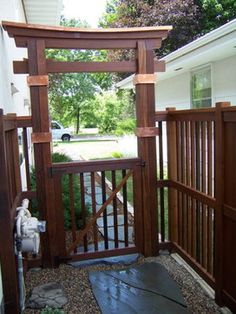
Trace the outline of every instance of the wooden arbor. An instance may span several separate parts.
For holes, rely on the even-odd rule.
[[[56,241],[56,214],[54,206],[53,181],[47,170],[52,166],[50,144],[51,138],[49,120],[47,91],[48,81],[48,73],[77,72],[121,72],[136,73],[134,81],[136,88],[137,100],[136,104],[137,120],[138,153],[143,162],[142,193],[140,199],[143,209],[144,241],[143,253],[147,256],[155,255],[157,251],[157,220],[156,157],[156,150],[155,137],[157,133],[155,126],[155,103],[154,94],[155,72],[164,70],[164,64],[154,59],[153,50],[161,47],[162,39],[166,38],[171,27],[154,27],[119,29],[102,29],[94,30],[30,25],[8,22],[2,22],[3,26],[10,36],[14,38],[17,47],[26,47],[28,51],[28,60],[14,62],[14,73],[19,74],[25,73],[29,74],[28,79],[31,94],[32,120],[33,132],[32,137],[34,145],[37,191],[37,196],[42,217],[47,220],[47,232],[44,237],[43,261],[45,266],[53,266],[58,252]],[[45,48],[74,49],[136,49],[137,61],[107,62],[58,62],[45,59]]]

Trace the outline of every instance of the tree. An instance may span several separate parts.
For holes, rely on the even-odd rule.
[[[83,121],[83,115],[87,115],[87,121],[88,119],[88,112],[91,111],[89,107],[96,94],[102,90],[100,89],[108,89],[112,84],[112,79],[110,75],[105,73],[95,73],[91,74],[87,73],[59,73],[59,74],[50,74],[49,95],[49,99],[51,107],[51,114],[53,118],[62,122],[66,125],[73,123],[76,123],[76,134],[79,130],[81,121]],[[59,61],[105,61],[107,57],[106,51],[79,50],[71,49],[48,49],[46,52],[47,58]],[[87,26],[78,21],[73,19],[69,21],[62,17],[62,23],[64,26],[83,27]]]
[[[99,130],[102,133],[114,133],[120,122],[127,120],[134,119],[134,105],[133,96],[130,91],[121,90],[117,92],[111,91],[105,92],[101,94],[97,94],[93,101],[95,110],[95,116],[97,117]]]
[[[162,47],[157,54],[161,57],[177,49],[208,32],[228,22],[236,17],[236,0],[146,0],[142,1],[136,0],[109,0],[107,6],[107,10],[100,22],[101,27],[121,27],[144,26],[167,25],[172,25],[173,29],[169,34],[168,38],[164,41]],[[127,58],[127,53],[122,54],[113,54],[109,57]]]
[[[235,18],[236,18],[236,1],[234,0],[198,0],[197,2],[200,8],[201,14],[201,34],[205,34],[212,30],[213,30],[230,21]]]
[[[108,4],[106,13],[101,21],[101,26],[112,27],[123,27],[169,25],[173,25],[173,29],[166,40],[163,43],[163,45],[158,54],[162,56],[174,50],[191,41],[199,31],[199,10],[194,0],[151,0],[147,1],[129,0],[111,0]]]

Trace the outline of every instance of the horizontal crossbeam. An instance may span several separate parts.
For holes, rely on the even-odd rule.
[[[49,60],[47,60],[46,65],[46,69],[47,73],[75,73],[86,72],[90,73],[99,72],[116,72],[135,73],[137,70],[137,66],[136,61],[125,61],[103,62],[64,62]],[[23,61],[13,61],[14,74],[25,74],[29,73],[28,66],[28,59]],[[165,72],[165,65],[164,61],[159,61],[155,60],[155,72]]]

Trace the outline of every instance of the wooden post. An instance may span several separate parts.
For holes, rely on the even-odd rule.
[[[216,125],[215,127],[216,131],[215,140],[216,146],[215,150],[216,158],[216,175],[215,173],[216,190],[215,194],[216,196],[215,237],[215,284],[216,288],[215,293],[215,297],[216,301],[220,306],[223,305],[222,299],[223,277],[223,214],[224,192],[224,137],[224,124],[222,112],[222,108],[230,106],[230,102],[220,102],[216,104]]]
[[[0,254],[1,268],[3,288],[5,311],[6,314],[19,313],[18,292],[17,270],[15,257],[14,250],[13,223],[11,217],[11,208],[8,190],[7,162],[5,142],[4,134],[3,117],[3,112],[0,108],[0,145],[1,149],[0,160],[0,202],[1,206],[0,213]]]
[[[44,267],[52,267],[55,261],[54,257],[58,255],[57,250],[56,223],[56,216],[54,204],[54,193],[53,180],[49,175],[48,167],[51,167],[51,155],[50,142],[42,142],[38,143],[34,143],[35,170],[36,174],[37,195],[40,218],[46,220],[46,233],[42,234],[41,238],[42,240],[42,259]],[[41,85],[40,77],[44,78],[47,73],[46,70],[46,61],[44,53],[45,44],[44,40],[30,39],[32,40],[28,40],[28,52],[29,62],[28,60],[29,75],[36,76],[36,83],[30,84],[31,103],[32,111],[32,127],[34,133],[50,133],[48,100],[47,91],[46,80],[43,80],[43,85]],[[39,83],[37,85],[37,75],[39,79]]]
[[[177,146],[176,139],[176,122],[174,121],[167,121],[167,144],[168,166],[168,180],[177,180],[177,157],[176,144]],[[178,243],[178,217],[177,196],[177,192],[174,188],[169,188],[168,191],[168,215],[169,219],[168,223],[169,227],[169,241],[174,242]],[[175,108],[166,108],[167,113],[170,114],[172,113],[170,112],[175,110]]]
[[[143,216],[144,238],[144,256],[153,256],[157,254],[158,250],[158,232],[157,209],[157,176],[156,153],[156,139],[154,135],[149,137],[138,137],[138,155],[144,163],[142,180],[143,202]],[[149,80],[145,84],[145,77],[143,75],[143,81],[139,79],[136,83],[136,106],[137,128],[155,127],[155,84]],[[154,56],[152,48],[149,45],[148,40],[138,41],[137,53],[138,61],[138,74],[154,74]],[[146,77],[150,79],[150,76]]]

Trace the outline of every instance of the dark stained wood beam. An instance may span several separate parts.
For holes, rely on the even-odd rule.
[[[133,169],[137,166],[141,165],[141,159],[139,158],[129,158],[125,159],[120,159],[115,161],[114,159],[103,160],[99,160],[83,161],[78,162],[60,163],[56,163],[52,164],[52,167],[48,170],[50,171],[52,176],[66,174],[82,172],[94,172],[99,171],[114,170],[129,169]]]
[[[52,38],[46,38],[45,41],[45,48],[62,49],[89,49],[93,50],[112,49],[135,49],[137,44],[137,39],[119,39],[115,40],[111,39],[104,39],[100,40],[94,39],[93,40],[89,39],[82,39],[78,40],[68,39],[64,39],[64,40]],[[15,36],[15,42],[17,47],[27,47],[28,38],[23,36]],[[161,39],[150,39],[149,41],[154,50],[161,47]]]
[[[47,73],[68,73],[91,72],[89,73],[98,72],[114,72],[135,73],[137,70],[137,66],[136,61],[125,61],[103,62],[64,62],[49,60],[46,61],[46,67]],[[15,74],[29,74],[28,63],[28,59],[23,61],[13,61],[13,69]],[[156,60],[154,65],[155,67],[155,72],[165,72],[165,62]]]
[[[168,33],[172,28],[171,26],[164,26],[142,27],[120,28],[101,28],[97,29],[81,28],[64,27],[60,26],[58,27],[54,26],[38,25],[4,21],[2,23],[3,27],[8,33],[10,37],[21,36],[38,38],[43,39],[47,38],[70,39],[78,40],[79,39],[134,39],[151,39],[155,38],[164,39],[167,37]]]
[[[23,128],[32,127],[32,117],[30,116],[19,116],[17,117],[16,118],[17,128]]]
[[[109,62],[60,62],[48,60],[47,63],[47,71],[50,73],[63,73],[68,72],[66,73],[75,72],[119,72],[134,73],[136,70],[136,63],[135,61],[131,61]]]
[[[27,47],[28,43],[28,40],[33,38],[43,40],[45,41],[45,48],[77,49],[136,49],[138,40],[148,40],[149,44],[152,49],[160,48],[161,44],[161,41],[167,37],[168,33],[172,28],[171,26],[165,26],[126,28],[95,29],[66,28],[64,27],[53,27],[42,25],[35,25],[2,21],[3,28],[8,32],[9,37],[14,37],[15,41],[17,47]]]
[[[156,183],[157,179],[156,174],[157,174],[156,153],[156,136],[154,135],[151,137],[138,137],[138,156],[142,159],[145,164],[142,170],[142,201],[143,223],[144,238],[143,253],[146,256],[153,256],[157,255],[158,240],[157,219],[157,192]],[[155,127],[155,83],[151,84],[138,84],[135,86],[136,90],[136,108],[137,128]],[[154,74],[155,71],[154,66],[154,55],[153,50],[149,45],[149,41],[139,41],[137,47],[138,69],[137,74]]]

